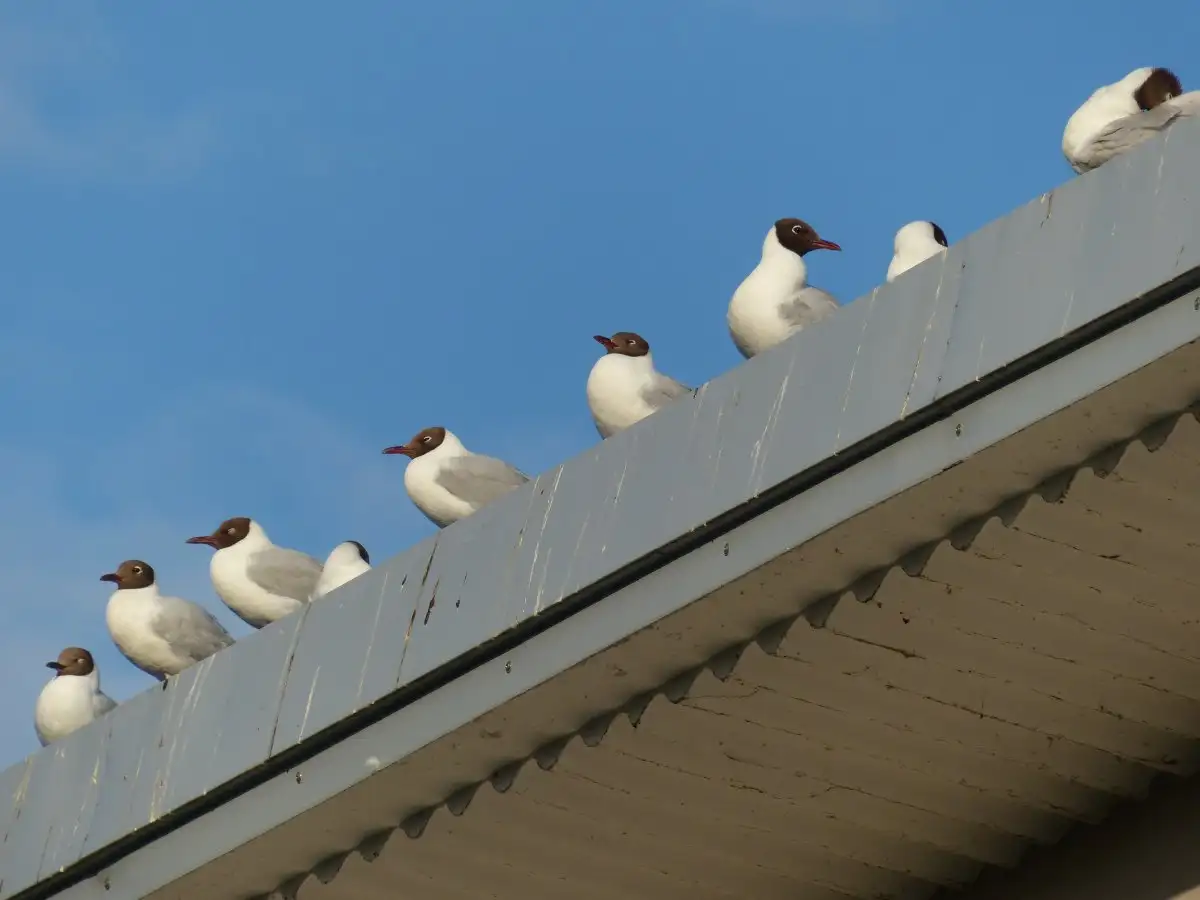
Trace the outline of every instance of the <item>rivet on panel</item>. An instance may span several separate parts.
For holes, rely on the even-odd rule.
[[[961,423],[956,423],[954,431],[956,437],[961,437],[963,433],[963,427]]]
[[[427,808],[411,815],[402,821],[401,828],[409,839],[415,839],[420,837],[423,833],[434,812],[434,808]]]
[[[511,661],[505,660],[504,670],[506,674],[511,674],[512,670],[512,666]]]
[[[469,806],[478,788],[479,784],[472,784],[457,791],[448,798],[446,802],[447,809],[455,816],[461,816]]]
[[[296,784],[301,784],[303,781],[303,775],[301,771],[297,771],[294,776]]]

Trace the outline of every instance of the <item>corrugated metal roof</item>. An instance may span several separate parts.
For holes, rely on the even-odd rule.
[[[451,799],[446,810],[407,822],[407,834],[375,833],[347,857],[334,856],[312,877],[290,885],[302,900],[417,894],[435,900],[484,895],[500,898],[616,897],[917,898],[971,883],[985,866],[1015,866],[1030,845],[1055,843],[1077,822],[1098,822],[1118,800],[1144,796],[1155,773],[1193,774],[1200,763],[1200,614],[1194,600],[1200,527],[1200,425],[1191,413],[1158,425],[1077,471],[1065,474],[891,570],[869,596],[840,595],[814,614],[766,628],[742,652],[719,655],[705,668],[597,723],[566,744],[550,744],[525,765]]]
[[[1167,430],[1158,420],[1186,409],[1200,394],[1197,205],[1200,123],[1183,123],[1173,134],[1041,198],[790,341],[339,590],[1,775],[0,899],[248,896],[262,891],[382,893],[410,873],[436,879],[440,894],[515,896],[554,888],[556,866],[577,873],[571,895],[681,890],[711,868],[699,891],[770,895],[914,896],[1016,858],[1021,848],[1103,814],[1115,798],[1143,790],[1152,773],[1192,766],[1193,696],[1185,689],[1191,659],[1172,645],[1137,644],[1112,619],[1121,603],[1152,604],[1136,623],[1142,643],[1189,627],[1160,595],[1187,582],[1150,555],[1181,551],[1178,537],[1147,541],[1121,525],[1131,513],[1101,496],[1123,481],[1082,474],[1046,522],[1031,489],[1058,501],[1066,474],[1089,460],[1105,474],[1125,443],[1144,429],[1151,449]],[[1124,494],[1144,530],[1187,499],[1179,488],[1161,497],[1143,485]],[[1086,579],[1136,569],[1141,580],[1116,589]],[[505,784],[531,753],[546,769],[527,764],[505,794],[480,783]],[[627,814],[615,820],[596,804],[611,797]],[[729,860],[728,845],[763,856]],[[422,840],[392,838],[396,824]],[[1109,598],[1086,603],[1090,586]]]

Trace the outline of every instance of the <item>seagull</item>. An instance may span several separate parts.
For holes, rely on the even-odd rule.
[[[439,527],[444,527],[473,513],[488,503],[528,482],[529,477],[507,463],[495,458],[473,453],[449,430],[439,426],[424,429],[414,436],[408,444],[389,447],[383,450],[383,454],[401,454],[411,458],[404,475],[405,487],[414,504]]]
[[[894,255],[888,267],[886,278],[887,282],[891,282],[901,274],[918,265],[948,247],[948,241],[942,228],[932,221],[915,221],[907,224],[897,231],[894,241]]]
[[[822,320],[838,308],[838,301],[825,291],[807,285],[807,270],[803,256],[812,250],[821,249],[840,251],[840,245],[821,238],[809,224],[797,218],[785,218],[777,221],[764,239],[760,262],[742,282],[733,295],[728,312],[728,323],[733,341],[744,357],[750,358],[780,343],[806,326]]]
[[[650,346],[644,338],[634,332],[619,332],[609,337],[598,335],[593,337],[608,351],[594,365],[588,377],[586,389],[588,402],[596,427],[603,439],[631,426],[688,393],[692,393],[693,389],[657,371],[654,366]]]
[[[1200,113],[1200,91],[1183,92],[1182,84],[1174,73],[1164,68],[1142,67],[1131,72],[1118,82],[1099,87],[1069,119],[1063,134],[1062,151],[1075,172],[1082,173],[1095,168],[1162,132],[1178,119]]]
[[[311,600],[316,600],[371,569],[369,554],[361,543],[352,540],[338,544],[329,555],[324,564],[320,576],[312,593]]]
[[[179,598],[162,595],[156,582],[155,570],[142,560],[127,560],[113,573],[102,575],[100,579],[118,585],[107,604],[106,619],[108,629],[117,647],[130,662],[143,671],[160,680],[179,673],[192,665],[233,644],[234,640],[210,612],[198,604]]]
[[[274,545],[263,528],[249,517],[233,517],[225,521],[210,535],[189,538],[186,543],[208,545],[216,550],[211,559],[210,572],[215,591],[225,604],[252,627],[261,628],[296,611],[308,602],[317,584],[323,567],[318,561],[302,552]]]
[[[118,704],[100,690],[100,676],[91,653],[84,648],[68,647],[61,652],[56,661],[46,663],[47,667],[55,670],[55,677],[42,689],[35,706],[35,729],[41,745],[45,746],[66,736],[112,710]]]

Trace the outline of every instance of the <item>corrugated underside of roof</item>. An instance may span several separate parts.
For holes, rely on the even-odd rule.
[[[427,898],[747,898],[922,898],[971,883],[987,866],[1013,866],[1031,845],[1054,843],[1077,822],[1098,822],[1121,799],[1142,797],[1160,772],[1186,776],[1200,768],[1200,617],[1197,613],[1196,535],[1200,533],[1200,425],[1191,411],[1150,428],[888,568],[782,622],[566,738],[456,794],[442,808],[425,810],[286,883],[280,893],[305,900],[415,896]]]

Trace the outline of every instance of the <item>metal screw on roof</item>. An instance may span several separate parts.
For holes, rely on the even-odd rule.
[[[303,783],[303,776],[301,771],[297,771],[295,775],[295,780],[297,784]]]
[[[955,437],[961,437],[963,430],[961,423],[956,423],[955,428]]]
[[[511,661],[505,661],[505,670],[506,674],[511,674],[512,668]]]

